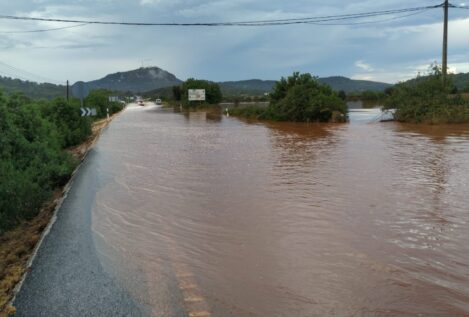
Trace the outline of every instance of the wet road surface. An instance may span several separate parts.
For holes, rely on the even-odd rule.
[[[42,248],[16,304],[22,317],[37,308],[45,309],[54,302],[63,312],[95,305],[94,296],[114,309],[106,312],[106,305],[97,314],[83,309],[81,315],[112,316],[122,314],[137,316],[469,316],[469,126],[417,126],[394,123],[368,123],[377,114],[351,113],[353,123],[340,125],[277,123],[251,123],[206,113],[181,114],[151,106],[143,107],[131,106],[110,125],[88,159],[51,233]]]
[[[91,229],[91,213],[95,199],[95,194],[100,187],[96,172],[97,155],[95,151],[91,150],[73,181],[73,185],[59,212],[56,222],[47,236],[39,250],[32,267],[14,303],[17,310],[16,316],[40,317],[61,316],[140,316],[144,313],[139,306],[118,282],[104,271],[98,257]]]

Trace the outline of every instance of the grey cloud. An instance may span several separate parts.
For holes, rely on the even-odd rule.
[[[276,79],[295,70],[312,72],[318,75],[372,76],[376,80],[395,81],[414,74],[414,68],[429,60],[438,60],[441,49],[441,10],[434,10],[416,16],[380,24],[349,26],[320,26],[310,25],[256,28],[186,28],[164,27],[132,28],[113,26],[88,26],[81,28],[30,35],[9,35],[0,40],[4,58],[8,57],[11,65],[28,65],[34,73],[54,70],[56,78],[66,78],[71,74],[53,65],[67,61],[72,74],[77,74],[71,80],[99,78],[107,73],[140,66],[140,60],[149,59],[156,65],[176,73],[180,78],[201,77],[216,80],[224,80],[250,78]],[[327,1],[309,0],[286,1],[282,0],[185,0],[84,0],[71,2],[63,0],[19,0],[0,2],[0,12],[7,14],[21,14],[34,16],[122,21],[175,22],[228,21],[286,18],[351,13],[438,4],[438,1],[417,0],[412,2],[401,0],[378,1],[374,0],[331,0]],[[464,68],[464,52],[468,51],[469,45],[464,28],[469,25],[462,23],[453,23],[450,32],[450,60]],[[0,30],[41,28],[58,25],[51,23],[37,23],[0,20]],[[358,60],[374,66],[364,74],[359,72],[355,64]],[[452,10],[451,15],[453,19],[464,17],[464,13]],[[30,63],[29,59],[41,60],[41,63]],[[90,67],[94,63],[100,67]]]

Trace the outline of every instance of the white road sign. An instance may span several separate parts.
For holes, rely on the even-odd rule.
[[[206,100],[205,89],[189,89],[188,92],[188,100],[191,101],[204,101]]]
[[[84,116],[96,116],[97,114],[96,108],[80,108],[81,112],[81,116],[83,117]]]

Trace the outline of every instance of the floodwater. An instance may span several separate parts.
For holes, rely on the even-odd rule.
[[[469,316],[469,125],[423,126],[375,122],[376,110],[352,112],[350,124],[248,123],[235,118],[199,112],[184,114],[151,106],[143,107],[131,106],[116,119],[101,138],[96,149],[100,161],[99,178],[101,182],[93,211],[93,226],[97,246],[103,265],[142,306],[150,316],[297,316]]]

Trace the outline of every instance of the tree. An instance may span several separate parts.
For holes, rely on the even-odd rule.
[[[174,100],[179,101],[181,100],[182,94],[182,90],[181,86],[173,86],[172,88],[172,92]]]
[[[220,87],[217,83],[204,80],[199,80],[191,78],[182,84],[181,90],[182,90],[181,98],[187,106],[189,105],[188,96],[188,89],[205,89],[206,99],[206,103],[211,104],[217,104],[221,102],[223,97],[221,91]]]
[[[109,97],[114,94],[112,91],[104,89],[98,89],[90,92],[90,94],[86,97],[85,102],[88,107],[92,107],[97,109],[97,117],[102,118],[106,117],[107,113],[108,108],[111,115],[112,114],[122,110],[123,106],[118,102],[110,102]]]
[[[384,93],[387,97],[388,96],[392,95],[393,91],[394,91],[394,87],[392,86],[390,87],[385,88]]]
[[[344,92],[346,91],[340,90],[338,93],[339,98],[340,98],[345,101],[346,101],[347,97],[346,93]]]
[[[267,119],[282,121],[291,121],[304,122],[315,121],[326,122],[331,121],[336,114],[341,118],[340,121],[345,121],[347,110],[346,104],[330,86],[320,83],[317,78],[308,73],[302,74],[295,72],[292,76],[285,78],[282,77],[280,81],[276,82],[275,86],[271,95],[271,103],[264,116]]]

